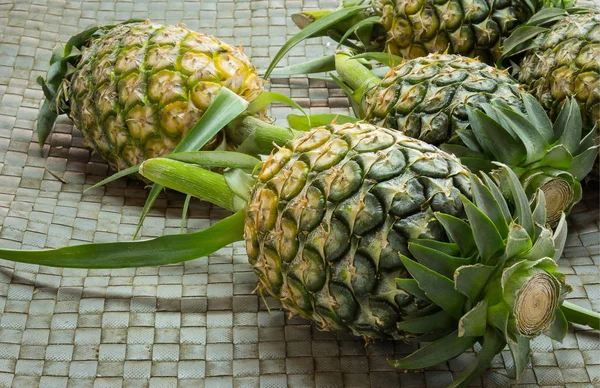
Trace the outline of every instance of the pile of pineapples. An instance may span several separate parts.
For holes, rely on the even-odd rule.
[[[303,30],[283,47],[265,74],[266,78],[285,53],[306,37],[328,35],[350,48],[331,56],[278,72],[336,71],[331,76],[348,92],[357,117],[332,116],[290,117],[290,128],[277,127],[262,113],[270,102],[292,102],[271,92],[264,92],[261,78],[241,49],[181,26],[159,26],[144,20],[93,28],[74,37],[53,56],[46,80],[40,79],[46,97],[38,122],[38,136],[43,145],[58,114],[68,113],[92,147],[119,173],[106,181],[135,172],[154,184],[145,213],[161,187],[168,187],[231,210],[234,214],[204,231],[137,242],[77,246],[50,251],[0,251],[1,258],[44,265],[89,268],[113,268],[174,263],[204,256],[236,240],[245,239],[249,261],[259,280],[259,290],[279,299],[289,311],[314,321],[324,329],[348,331],[366,338],[390,338],[430,342],[406,358],[389,362],[401,369],[421,369],[454,358],[478,342],[483,346],[476,361],[452,386],[466,386],[487,368],[492,358],[508,344],[514,357],[517,378],[527,365],[530,339],[543,333],[559,341],[565,335],[568,321],[600,328],[600,315],[563,301],[570,286],[556,269],[566,238],[566,214],[581,197],[581,183],[598,155],[596,128],[600,121],[600,13],[550,1],[345,1],[334,11],[303,12],[293,19]],[[372,60],[392,64],[382,80],[372,68]],[[489,65],[513,65],[514,74]]]

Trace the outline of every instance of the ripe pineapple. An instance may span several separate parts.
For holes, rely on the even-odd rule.
[[[208,229],[191,235],[166,236],[145,242],[78,246],[51,251],[24,252],[0,250],[0,257],[23,262],[78,267],[108,267],[150,265],[187,260],[206,255],[244,236],[248,258],[260,282],[260,287],[278,299],[292,312],[313,320],[324,329],[344,330],[368,338],[395,338],[433,341],[429,346],[391,364],[404,369],[425,368],[458,356],[478,341],[484,344],[477,361],[456,383],[468,384],[489,365],[492,358],[508,344],[515,358],[518,375],[524,370],[529,352],[529,339],[545,332],[560,341],[566,332],[565,314],[581,322],[582,317],[597,319],[593,312],[576,310],[568,304],[560,307],[567,288],[563,276],[555,271],[567,235],[564,215],[554,235],[545,225],[544,196],[538,192],[532,208],[515,175],[506,170],[516,212],[512,214],[498,187],[484,174],[483,181],[467,170],[455,157],[421,141],[366,123],[322,126],[289,142],[266,160],[256,178],[235,169],[249,184],[174,159],[156,158],[142,163],[139,173],[151,181],[193,195],[212,200],[237,213]],[[277,131],[267,124],[257,131]],[[244,197],[248,204],[238,203]]]
[[[204,113],[221,87],[225,86],[248,101],[255,99],[263,90],[262,82],[253,66],[241,50],[208,35],[192,31],[183,25],[165,26],[146,21],[92,28],[71,39],[63,52],[57,52],[53,58],[46,83],[42,82],[47,99],[46,106],[41,112],[38,131],[42,145],[51,129],[57,114],[68,113],[92,147],[116,171],[141,163],[145,159],[169,154]],[[206,145],[204,149],[216,149],[223,141],[224,134],[220,133]]]
[[[586,14],[575,14],[565,17],[548,30],[533,38],[533,46],[521,61],[516,77],[522,83],[526,90],[535,95],[553,119],[557,117],[564,101],[571,96],[575,97],[581,109],[585,124],[591,128],[595,125],[600,126],[600,14],[596,11],[591,10]]]
[[[503,1],[481,0],[458,1],[452,0],[424,0],[420,1],[392,0],[341,0],[337,10],[305,11],[292,16],[292,20],[302,29],[317,21],[326,17],[330,22],[323,25],[310,35],[325,34],[352,48],[367,51],[382,51],[410,59],[425,56],[430,53],[448,53],[474,57],[491,64],[499,58],[502,52],[502,43],[516,27],[528,21],[535,12],[543,7],[564,7],[572,3],[560,0],[539,0],[529,1],[521,0]]]
[[[582,196],[580,181],[591,169],[597,149],[591,136],[583,136],[579,110],[576,104],[567,104],[563,110],[565,115],[553,125],[542,108],[532,96],[522,92],[522,87],[509,77],[506,71],[499,70],[473,59],[455,55],[431,54],[427,57],[407,61],[392,69],[381,81],[349,54],[341,52],[336,55],[336,67],[339,75],[355,91],[354,98],[364,109],[363,118],[379,125],[398,130],[407,135],[436,145],[461,157],[462,162],[475,171],[491,172],[497,168],[490,162],[498,161],[511,166],[518,176],[530,197],[540,189],[546,194],[548,219],[551,224],[557,223],[562,212],[568,212]],[[505,178],[492,174],[501,182]]]

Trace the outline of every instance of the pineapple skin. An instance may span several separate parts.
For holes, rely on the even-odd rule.
[[[396,278],[410,278],[400,259],[402,255],[413,257],[408,250],[408,239],[425,238],[448,242],[447,236],[433,213],[437,211],[465,218],[459,193],[471,197],[468,172],[455,157],[421,141],[404,136],[398,132],[365,123],[325,126],[293,140],[266,161],[260,173],[248,207],[245,229],[245,240],[249,261],[259,279],[259,287],[281,301],[286,308],[316,322],[322,329],[346,331],[369,338],[409,338],[413,336],[398,329],[396,324],[404,318],[430,314],[440,308],[413,296],[396,286]]]
[[[385,77],[380,86],[367,92],[365,96],[365,110],[367,120],[377,125],[401,131],[405,135],[436,145],[445,143],[456,144],[464,144],[457,133],[462,132],[467,136],[472,136],[465,106],[477,107],[492,100],[501,100],[516,111],[524,111],[520,93],[522,88],[506,72],[487,65],[477,60],[457,55],[431,54],[426,57],[407,61],[396,67]]]
[[[499,58],[502,52],[502,41],[518,26],[526,22],[533,14],[525,0],[470,0],[466,1],[446,0],[377,0],[376,5],[382,16],[381,22],[386,31],[385,51],[409,59],[425,56],[429,53],[441,53],[458,54],[471,57],[477,57],[484,62],[492,64]]]
[[[568,16],[555,25],[547,32],[537,37],[535,43],[539,48],[534,50],[524,57],[520,64],[520,70],[517,75],[519,80],[528,91],[536,97],[548,112],[552,119],[556,119],[565,99],[570,96],[574,96],[579,104],[585,124],[590,127],[600,124],[600,14],[595,11],[588,14],[576,14]]]
[[[170,26],[157,25],[147,21],[116,26],[90,42],[82,51],[82,57],[70,80],[64,87],[70,103],[69,115],[93,149],[117,171],[140,163],[146,159],[166,155],[172,152],[185,135],[202,116],[223,85],[250,102],[263,91],[262,82],[255,69],[240,48],[234,47],[208,35],[192,31],[182,25]],[[203,149],[216,149],[223,141],[223,134],[219,133]]]

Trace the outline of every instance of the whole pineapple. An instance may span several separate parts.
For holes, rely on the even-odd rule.
[[[427,144],[394,131],[363,123],[322,126],[292,140],[269,157],[256,177],[235,169],[225,172],[229,177],[168,158],[156,158],[143,162],[139,170],[144,177],[156,183],[215,202],[237,213],[204,230],[193,234],[164,236],[148,241],[82,245],[47,251],[19,251],[0,249],[0,257],[22,262],[71,267],[117,268],[180,262],[206,255],[244,237],[249,261],[260,281],[260,287],[281,301],[290,311],[316,321],[323,329],[345,330],[368,338],[412,338],[433,343],[391,364],[402,369],[424,369],[457,356],[479,342],[484,346],[475,363],[454,382],[465,386],[487,368],[493,357],[508,344],[516,362],[517,377],[524,371],[529,355],[529,339],[544,332],[560,342],[567,330],[563,309],[573,320],[597,327],[597,314],[561,302],[568,289],[556,265],[567,237],[564,215],[554,235],[545,225],[544,196],[539,192],[531,205],[515,175],[506,169],[514,207],[514,214],[493,181],[483,174],[483,181],[461,165],[457,158]],[[251,171],[254,161],[247,164],[231,153],[231,163]],[[266,123],[256,131],[275,131]]]
[[[406,135],[419,139],[431,144],[454,143],[460,144],[473,137],[467,113],[467,106],[476,107],[494,100],[501,100],[509,107],[519,112],[524,111],[521,95],[522,88],[504,71],[494,68],[474,59],[456,55],[433,54],[426,57],[407,61],[396,67],[387,75],[377,87],[365,94],[365,109],[366,119],[378,125],[402,131]]]
[[[570,15],[559,21],[547,31],[542,33],[533,40],[534,48],[528,52],[521,62],[516,76],[526,89],[535,96],[547,110],[552,118],[556,118],[562,105],[567,97],[574,96],[578,102],[585,122],[590,128],[596,125],[600,126],[600,13],[591,10],[586,14],[576,14]]]
[[[208,35],[192,31],[183,25],[169,26],[155,24],[147,21],[93,28],[73,38],[81,51],[80,55],[68,44],[69,53],[52,63],[62,72],[50,70],[44,87],[50,108],[50,114],[68,113],[91,146],[116,171],[138,164],[147,159],[171,153],[185,135],[204,113],[222,86],[226,87],[250,102],[263,91],[262,82],[253,66],[241,50]],[[204,149],[213,149],[221,145],[224,136],[220,133],[206,145]],[[40,115],[40,124],[47,126],[43,131],[48,133],[54,121],[45,121]],[[49,114],[43,108],[42,114]]]

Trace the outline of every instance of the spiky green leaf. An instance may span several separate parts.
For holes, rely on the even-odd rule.
[[[417,260],[421,264],[433,271],[446,277],[452,279],[456,269],[462,266],[472,264],[470,258],[466,258],[453,256],[447,254],[425,246],[413,242],[409,244],[409,250]]]
[[[550,229],[544,228],[534,243],[532,247],[529,251],[522,255],[522,257],[531,260],[536,260],[543,257],[554,257],[555,251],[554,243],[552,233]]]
[[[583,308],[571,302],[566,301],[561,305],[561,310],[564,315],[569,322],[578,324],[588,326],[595,330],[600,330],[600,313]]]
[[[521,141],[526,150],[526,156],[525,163],[530,164],[543,158],[546,153],[546,149],[549,149],[549,144],[541,133],[539,128],[535,127],[528,118],[517,112],[509,109],[500,108],[496,110],[498,113]]]
[[[247,106],[247,111],[252,114],[256,114],[271,104],[276,102],[282,104],[287,105],[299,110],[306,116],[308,115],[303,108],[291,98],[280,93],[269,91],[264,91]]]
[[[539,161],[529,166],[528,165],[529,169],[533,169],[537,167],[549,167],[566,170],[572,166],[573,162],[573,157],[569,151],[562,144],[558,144],[553,147],[549,149],[544,157]]]
[[[482,173],[481,175],[485,184],[492,194],[500,207],[506,223],[509,224],[512,222],[512,216],[506,200],[497,184],[486,174]]]
[[[506,166],[502,166],[507,178],[511,193],[516,206],[517,217],[517,221],[528,233],[530,237],[534,238],[534,230],[532,213],[527,196],[519,180],[512,170]]]
[[[431,302],[431,301],[420,287],[415,279],[397,278],[396,283],[397,287],[418,298],[426,301]]]
[[[599,154],[599,149],[597,145],[593,147],[589,148],[573,158],[572,162],[569,169],[567,171],[578,181],[580,181],[588,175],[592,169],[595,161]]]
[[[126,176],[137,173],[140,165],[136,165],[120,171],[106,178],[86,189],[83,191],[85,192],[96,188],[107,184],[111,182]]]
[[[560,137],[557,142],[564,145],[570,152],[574,156],[579,148],[579,144],[582,138],[582,121],[580,109],[574,97],[566,99],[564,104],[555,123],[554,128],[555,135]]]
[[[43,104],[41,108],[38,116],[37,127],[37,133],[40,147],[43,147],[45,143],[47,138],[51,132],[53,128],[55,122],[58,115],[55,111],[55,107],[53,108],[50,100],[46,99]]]
[[[417,282],[419,286],[432,301],[454,318],[459,319],[462,315],[462,311],[465,297],[455,290],[453,281],[406,257],[401,257],[401,260],[408,271]]]
[[[353,59],[360,59],[373,60],[385,65],[392,67],[402,64],[405,61],[402,57],[387,53],[379,52],[367,52],[352,56]]]
[[[516,379],[519,380],[528,364],[531,352],[530,343],[530,339],[517,335],[515,335],[516,341],[511,336],[507,336],[506,340],[513,358],[514,362],[515,369]]]
[[[506,238],[508,234],[508,225],[504,216],[503,211],[496,199],[491,192],[481,181],[478,177],[471,173],[470,179],[473,198],[475,205],[492,221],[502,238]]]
[[[164,156],[166,158],[197,165],[204,168],[237,168],[252,171],[261,161],[255,157],[237,152],[227,151],[218,151],[203,151],[181,152]]]
[[[250,174],[246,173],[239,169],[231,169],[223,173],[223,176],[230,190],[236,195],[241,198],[247,203],[250,199],[250,193],[252,189],[256,182],[254,178]]]
[[[499,61],[501,63],[505,58],[509,57],[519,51],[519,46],[530,41],[537,36],[549,30],[548,28],[541,27],[535,26],[531,26],[523,25],[514,30],[512,34],[504,41],[503,53]]]
[[[419,244],[419,245],[433,249],[441,252],[451,256],[460,256],[460,249],[456,243],[450,243],[436,240],[426,239],[419,239],[415,242]]]
[[[339,49],[349,37],[353,34],[357,34],[360,29],[366,27],[376,24],[380,23],[380,16],[372,16],[361,20],[347,30],[338,42],[337,48]]]
[[[463,257],[465,257],[471,254],[476,245],[471,227],[464,221],[448,214],[436,212],[435,215],[436,219],[440,222],[451,239],[458,245]]]
[[[245,211],[239,211],[233,215],[220,221],[207,229],[195,233],[170,235],[143,241],[77,245],[53,250],[14,250],[0,249],[0,257],[17,262],[58,267],[101,269],[167,265],[195,259],[208,255],[236,241],[243,239],[243,229],[245,217]]]
[[[494,271],[494,267],[481,264],[475,264],[473,265],[459,267],[456,271],[454,275],[455,289],[464,295],[468,297],[470,301],[475,302],[481,292],[485,287],[489,278]]]
[[[454,379],[454,381],[447,388],[466,388],[479,376],[487,369],[489,368],[492,361],[495,356],[502,351],[506,344],[501,335],[495,330],[489,327],[484,334],[482,349],[477,355],[476,361],[469,366],[467,370]]]
[[[458,331],[455,331],[450,334],[436,341],[429,344],[400,360],[389,361],[390,365],[399,369],[420,369],[430,367],[449,360],[456,357],[464,352],[468,349],[473,346],[477,339],[476,337],[458,337]]]
[[[526,149],[522,142],[516,139],[500,124],[481,111],[468,107],[467,111],[471,128],[478,142],[484,149],[488,153],[494,156],[494,159],[506,164],[518,166],[526,160],[527,154]]]
[[[505,255],[508,260],[516,256],[521,255],[530,250],[533,244],[532,240],[525,229],[518,224],[512,223],[510,227],[509,235],[507,239]]]
[[[446,312],[442,310],[430,315],[425,316],[402,321],[397,324],[397,329],[406,332],[418,334],[428,333],[439,330],[455,327],[456,325],[456,320],[446,313]]]
[[[546,224],[546,203],[545,196],[542,190],[538,190],[535,196],[535,206],[532,215],[534,223],[543,226]]]
[[[535,97],[528,93],[522,92],[521,96],[529,119],[547,144],[553,143],[554,139],[554,133],[552,123],[547,113]]]
[[[495,254],[504,249],[505,245],[502,237],[499,233],[498,230],[490,218],[488,217],[480,210],[467,198],[461,194],[460,197],[466,212],[469,222],[471,226],[475,242],[480,255],[482,264],[487,264]]]
[[[556,341],[561,342],[567,334],[568,328],[568,323],[566,318],[564,314],[560,309],[556,309],[555,314],[555,318],[549,328],[544,334],[549,337]]]
[[[554,255],[552,256],[555,262],[558,262],[563,252],[567,237],[567,228],[566,215],[563,213],[561,216],[559,221],[555,229],[553,236],[553,243],[555,251]]]
[[[186,226],[189,207],[192,197],[191,195],[186,195],[186,197],[182,211],[182,217],[180,229],[180,233],[184,233],[184,230]]]
[[[487,308],[488,306],[486,298],[479,302],[470,310],[460,318],[458,326],[458,336],[473,336],[477,337],[482,336],[485,334],[487,326]]]
[[[304,40],[327,30],[338,23],[355,15],[368,7],[366,6],[345,8],[324,16],[316,20],[312,23],[304,28],[285,43],[274,57],[264,74],[264,78],[268,78],[272,71],[279,62],[291,49]]]

